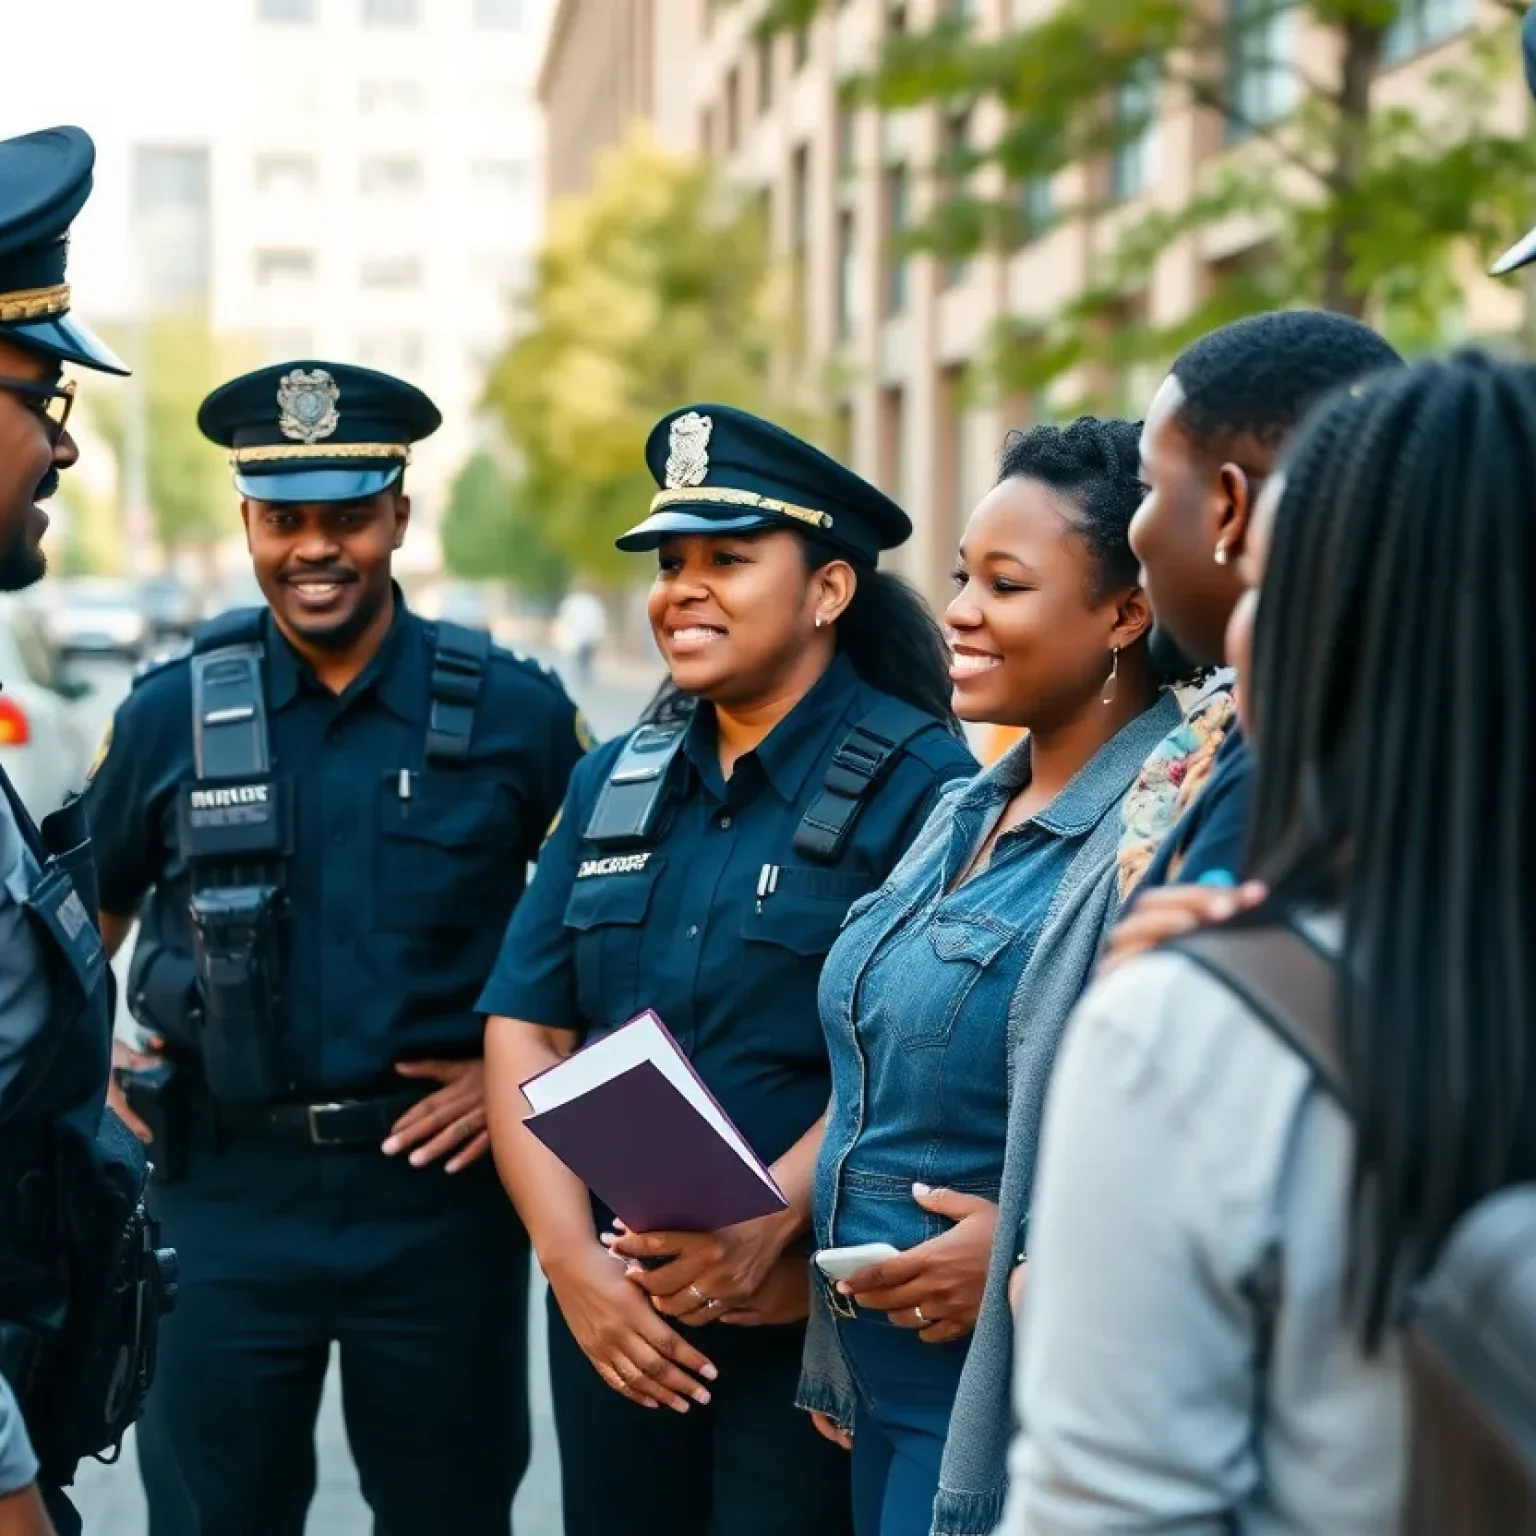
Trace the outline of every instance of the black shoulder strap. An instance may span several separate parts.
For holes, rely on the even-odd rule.
[[[4,769],[0,766],[0,792],[8,804],[20,835],[39,864],[45,864],[49,855],[46,844],[37,826]]]
[[[439,620],[429,687],[431,704],[426,749],[427,763],[449,762],[463,759],[467,755],[492,640],[487,632]]]
[[[864,804],[908,742],[937,723],[934,717],[900,700],[886,698],[853,726],[833,754],[820,792],[808,808],[793,838],[794,851],[816,862],[833,863],[840,858]]]
[[[271,763],[263,672],[262,608],[245,608],[219,615],[198,625],[193,634],[191,677],[195,770],[197,778],[219,780],[257,777],[270,773]]]
[[[1331,957],[1289,924],[1271,921],[1260,924],[1211,927],[1173,940],[1164,947],[1180,952],[1233,991],[1284,1043],[1303,1059],[1322,1085],[1348,1112],[1349,1098],[1338,1028],[1339,968]]]

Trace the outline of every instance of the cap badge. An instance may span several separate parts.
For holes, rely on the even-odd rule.
[[[674,419],[670,426],[669,453],[665,467],[665,482],[668,489],[696,487],[704,483],[709,467],[708,446],[713,428],[712,417],[690,411]]]
[[[340,391],[330,374],[322,368],[309,371],[295,369],[281,379],[277,392],[277,402],[280,410],[279,429],[285,437],[309,445],[330,437],[339,427],[339,415],[336,407]]]

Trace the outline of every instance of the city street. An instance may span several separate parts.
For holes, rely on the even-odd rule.
[[[544,1291],[536,1271],[530,1309],[532,1328],[530,1387],[533,1423],[533,1458],[514,1509],[515,1536],[559,1536],[561,1528],[556,1451],[544,1357]],[[319,1485],[307,1529],[314,1536],[365,1536],[372,1524],[359,1490],[340,1412],[339,1385],[334,1363],[318,1423]],[[147,1521],[131,1440],[120,1463],[110,1468],[87,1462],[81,1469],[74,1492],[88,1536],[146,1536]],[[591,684],[569,686],[600,739],[630,726],[660,677],[659,664],[648,658],[599,666]],[[97,687],[87,704],[98,732],[129,684],[126,667],[95,663],[84,673]],[[541,659],[554,664],[553,657],[541,652]]]

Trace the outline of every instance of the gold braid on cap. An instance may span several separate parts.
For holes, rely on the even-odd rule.
[[[742,507],[777,513],[816,528],[831,529],[834,521],[829,514],[744,490],[725,488],[696,487],[667,489],[659,492],[653,499],[649,509],[653,514],[669,506],[692,503],[712,503]]]
[[[230,465],[236,468],[251,464],[286,462],[308,459],[390,459],[409,464],[411,455],[407,445],[371,443],[337,443],[322,442],[314,444],[289,443],[246,447],[232,450],[229,456]]]
[[[67,283],[0,294],[0,323],[11,323],[39,319],[67,312],[71,302],[71,289]]]

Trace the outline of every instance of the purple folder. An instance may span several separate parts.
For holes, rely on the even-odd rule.
[[[633,1231],[710,1231],[783,1210],[787,1204],[770,1177],[765,1181],[651,1060],[642,1060],[567,1102],[532,1115],[523,1123]],[[726,1118],[658,1018],[648,1016],[722,1118]]]

